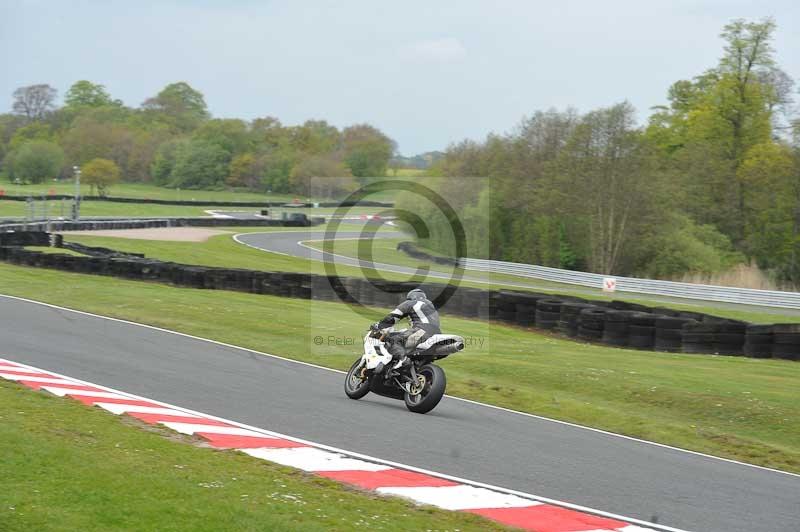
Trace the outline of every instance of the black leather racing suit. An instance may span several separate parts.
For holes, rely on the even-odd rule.
[[[390,327],[403,318],[408,317],[411,322],[411,327],[405,331],[399,341],[393,342],[388,347],[392,355],[399,357],[411,351],[421,342],[433,335],[441,333],[439,315],[432,302],[425,298],[420,299],[408,299],[404,301],[379,323],[380,328]]]

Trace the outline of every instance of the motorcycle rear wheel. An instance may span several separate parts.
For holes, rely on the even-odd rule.
[[[359,375],[363,366],[363,361],[359,358],[353,364],[347,374],[344,386],[344,389],[347,396],[352,399],[357,400],[365,396],[370,390],[369,378],[361,379]]]
[[[423,389],[417,394],[404,393],[404,401],[408,410],[415,413],[425,414],[435,408],[441,400],[445,392],[446,384],[446,377],[444,371],[438,366],[434,364],[428,364],[421,367],[417,370],[418,380],[420,377],[425,380],[417,385]]]

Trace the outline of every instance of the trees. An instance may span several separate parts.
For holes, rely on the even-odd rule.
[[[758,22],[736,20],[725,26],[721,36],[725,42],[724,53],[717,66],[691,81],[679,81],[671,87],[668,97],[671,104],[651,117],[648,135],[662,148],[667,163],[680,176],[687,200],[686,205],[690,215],[703,222],[715,224],[738,245],[746,240],[748,231],[744,214],[747,209],[748,185],[739,179],[738,169],[753,146],[771,141],[773,110],[779,99],[779,89],[773,84],[784,81],[777,75],[771,43],[775,25],[771,19]]]
[[[232,156],[247,151],[251,146],[251,137],[247,125],[244,121],[236,119],[213,119],[202,124],[194,133],[192,137],[214,143],[222,148]]]
[[[122,106],[121,100],[114,100],[106,90],[104,86],[100,84],[96,84],[86,80],[81,80],[74,83],[70,88],[65,95],[65,104],[67,108],[75,110],[88,107],[117,106]]]
[[[341,197],[355,190],[356,185],[348,169],[333,156],[313,156],[303,160],[294,167],[291,173],[290,182],[293,191],[297,192],[309,197],[318,196],[329,198]]]
[[[172,173],[178,157],[179,152],[184,150],[189,142],[187,139],[178,138],[169,140],[161,144],[156,151],[150,171],[153,181],[159,185],[166,186],[170,184]]]
[[[162,120],[176,131],[185,133],[193,130],[210,117],[203,95],[185,82],[176,82],[168,85],[155,96],[148,99],[141,105],[143,109],[155,115],[157,119]]]
[[[182,188],[214,188],[223,185],[228,172],[228,166],[230,159],[229,153],[219,146],[206,140],[196,139],[180,145],[176,151],[174,165],[169,176],[169,185]]]
[[[13,94],[12,110],[17,114],[24,116],[29,121],[40,120],[44,118],[46,114],[54,109],[57,90],[46,84],[38,84],[17,88]]]
[[[368,124],[358,124],[344,129],[342,133],[342,139],[345,163],[355,177],[359,178],[360,183],[364,184],[364,178],[385,176],[388,163],[394,151],[394,142],[376,128]]]
[[[90,185],[91,194],[95,193],[93,188],[97,187],[98,195],[104,197],[111,186],[119,181],[120,177],[120,169],[113,161],[106,159],[96,158],[81,166],[81,174],[85,183]]]
[[[629,103],[625,102],[611,107],[591,112],[583,117],[559,156],[556,165],[556,194],[561,197],[560,209],[564,214],[584,220],[587,228],[588,264],[591,271],[608,274],[617,273],[625,248],[638,226],[653,222],[648,218],[657,213],[658,204],[656,194],[659,188],[658,177],[649,148],[639,132],[635,130],[634,109]]]
[[[36,140],[24,143],[13,159],[11,179],[19,179],[24,183],[40,183],[49,178],[57,177],[61,169],[64,159],[64,153],[58,145],[52,142],[41,140]]]
[[[259,166],[258,161],[252,153],[245,153],[235,156],[232,160],[229,167],[229,172],[225,181],[227,185],[235,187],[245,187],[256,188],[259,184]]]

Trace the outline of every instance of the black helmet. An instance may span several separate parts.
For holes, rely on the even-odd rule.
[[[420,289],[414,289],[407,293],[407,300],[421,301],[427,299],[425,292]]]

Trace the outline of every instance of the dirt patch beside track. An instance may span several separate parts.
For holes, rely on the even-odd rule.
[[[197,242],[203,242],[214,236],[222,234],[230,234],[230,231],[193,227],[172,227],[170,228],[154,228],[111,230],[83,231],[68,231],[60,233],[66,235],[77,235],[100,236],[114,237],[136,239],[170,241]]]

